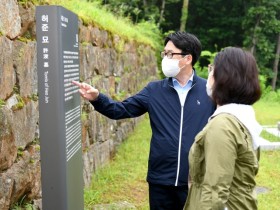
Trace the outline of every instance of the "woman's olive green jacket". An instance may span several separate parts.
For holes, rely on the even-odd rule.
[[[191,180],[191,186],[184,210],[218,210],[222,209],[233,210],[253,210],[257,209],[257,205],[256,196],[254,190],[255,184],[255,177],[258,171],[258,160],[257,155],[253,148],[251,135],[243,124],[233,115],[226,113],[221,113],[211,119],[203,130],[196,136],[195,141],[191,148],[189,155],[190,172]]]

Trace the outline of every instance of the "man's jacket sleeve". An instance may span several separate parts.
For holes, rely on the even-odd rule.
[[[95,110],[111,119],[120,119],[137,117],[143,114],[148,111],[148,106],[149,94],[148,87],[145,87],[145,88],[135,95],[128,98],[121,102],[115,101],[105,95],[101,93],[99,95],[96,101],[90,101],[90,103],[94,106]]]

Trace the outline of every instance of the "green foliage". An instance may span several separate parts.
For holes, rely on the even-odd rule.
[[[23,156],[24,148],[20,146],[19,148],[18,146],[17,154],[17,158],[22,157]]]
[[[21,36],[17,38],[19,41],[27,43],[29,40],[30,42],[31,37],[28,37],[27,35],[23,37]],[[28,34],[28,33],[27,32],[27,34]]]
[[[204,50],[208,50],[213,52],[218,51],[223,48],[229,46],[242,46],[244,30],[241,27],[241,23],[246,13],[246,8],[249,3],[248,1],[244,2],[243,0],[228,1],[226,2],[218,0],[207,1],[203,0],[197,0],[195,1],[190,1],[189,6],[188,20],[186,30],[197,35],[201,42]]]
[[[71,0],[46,0],[47,3],[51,5],[59,5],[63,6],[77,14],[83,20],[84,24],[90,24],[99,26],[102,29],[109,31],[110,33],[119,35],[122,39],[130,41],[134,41],[152,46],[155,49],[157,45],[157,40],[156,40],[158,36],[159,30],[155,31],[150,31],[148,34],[152,36],[147,36],[145,30],[148,28],[142,28],[141,24],[139,25],[134,25],[129,18],[119,17],[107,11],[105,7],[102,7],[98,1],[91,2],[84,0],[77,1]]]
[[[31,143],[32,145],[36,145],[39,144],[40,141],[38,137],[35,137]]]
[[[82,111],[81,116],[81,121],[83,121],[83,122],[87,120],[88,118],[88,113],[84,111]]]
[[[266,95],[266,93],[271,91],[271,87],[266,87],[266,83],[267,79],[266,76],[262,75],[259,75],[259,80],[261,89],[262,97],[265,95]]]
[[[36,161],[32,158],[30,158],[29,161],[30,164],[34,164],[35,162]]]
[[[250,7],[242,23],[245,33],[244,42],[243,40],[244,47],[251,49],[255,56],[257,60],[262,75],[264,75],[267,79],[267,86],[271,80],[275,76],[272,70],[275,57],[277,42],[277,36],[280,32],[280,22],[279,15],[280,5],[280,1],[263,0],[258,2]]]
[[[39,97],[38,98],[38,94],[33,94],[30,96],[27,97],[33,101],[38,101]]]
[[[120,83],[121,81],[121,77],[115,77],[115,81],[116,83]]]
[[[275,76],[272,70],[275,57],[277,42],[277,36],[280,32],[280,21],[279,17],[280,5],[280,1],[265,0],[259,1],[247,1],[239,0],[227,2],[226,4],[222,1],[210,1],[199,0],[190,2],[189,7],[187,30],[197,35],[201,40],[203,48],[212,51],[218,51],[223,48],[229,46],[238,46],[252,50],[259,66],[261,74],[267,78],[265,85],[266,86],[270,85],[271,79]],[[279,79],[278,80],[278,89],[280,84]]]
[[[107,7],[109,11],[110,11],[118,16],[128,17],[132,22],[136,23],[140,20],[148,21],[152,20],[156,22],[159,20],[160,13],[159,8],[155,3],[154,1],[147,1],[146,0],[145,5],[142,0],[133,0],[135,1],[127,0],[108,0],[103,3],[103,5]]]
[[[136,28],[136,30],[141,31],[142,35],[143,35],[146,37],[150,37],[153,41],[153,47],[154,47],[156,51],[161,51],[163,47],[163,38],[159,29],[156,25],[156,24],[151,21],[143,21],[139,23],[135,26]]]
[[[15,94],[19,94],[20,93],[20,89],[19,85],[16,85],[13,87],[13,91]]]
[[[279,103],[280,101],[280,89],[276,90],[277,91],[272,91],[270,86],[268,87],[264,90],[264,91],[262,95],[262,99],[268,102],[270,102]]]
[[[3,99],[0,99],[0,109],[3,105],[4,107],[6,103]]]
[[[116,43],[114,43],[114,46],[117,52],[123,52],[124,51],[125,41],[126,40],[120,40]]]
[[[20,109],[22,109],[24,107],[24,103],[25,102],[21,101],[19,102],[11,108],[14,110],[14,111]]]
[[[17,95],[17,97],[18,103],[14,105],[13,105],[11,109],[14,111],[20,109],[22,109],[24,107],[25,103],[23,99],[20,95]]]
[[[91,44],[89,42],[85,42],[85,41],[80,44],[85,47]]]
[[[24,195],[20,200],[18,203],[14,204],[10,210],[34,210],[36,209],[35,206],[34,208],[32,204],[25,201],[26,195]]]
[[[37,137],[35,137],[31,143],[30,145],[34,145],[33,146],[38,153],[40,150],[40,139]]]
[[[195,65],[194,68],[196,69],[196,73],[203,78],[207,78],[208,76],[208,66],[209,64],[213,64],[214,59],[217,53],[218,52],[211,53],[213,52],[207,51],[206,50],[201,52],[201,55],[199,59]]]

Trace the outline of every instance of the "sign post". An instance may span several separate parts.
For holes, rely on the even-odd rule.
[[[38,87],[39,97],[39,120],[41,155],[42,195],[42,204],[43,210],[83,210],[83,167],[81,137],[81,123],[80,118],[81,114],[80,97],[77,87],[71,83],[73,79],[79,81],[79,52],[78,29],[78,19],[76,15],[70,11],[60,6],[37,6],[36,11],[37,54]]]

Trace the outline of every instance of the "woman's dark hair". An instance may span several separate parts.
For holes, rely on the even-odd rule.
[[[213,73],[214,81],[212,99],[219,105],[223,105],[231,103],[244,104],[251,105],[257,101],[261,97],[261,92],[258,75],[258,70],[257,66],[256,61],[252,54],[241,49],[241,48],[232,47],[228,47],[223,50],[217,54],[214,60],[214,75]]]
[[[199,59],[201,52],[201,48],[202,50],[201,44],[199,40],[195,35],[185,32],[177,31],[179,32],[172,33],[167,36],[164,43],[166,45],[168,41],[172,41],[172,42],[177,48],[182,50],[182,53],[191,54],[192,56],[192,65],[194,66],[198,59]]]

